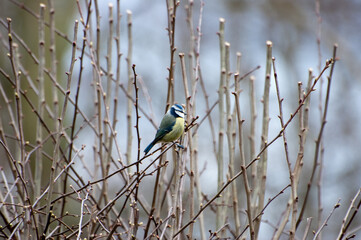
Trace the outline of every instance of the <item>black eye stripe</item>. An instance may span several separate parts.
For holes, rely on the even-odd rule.
[[[173,105],[171,109],[171,112],[173,112],[173,114],[178,114],[176,115],[182,114],[184,115],[185,113],[184,108],[182,106],[175,104],[177,105]]]

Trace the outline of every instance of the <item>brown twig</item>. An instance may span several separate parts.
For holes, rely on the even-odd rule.
[[[350,225],[353,221],[361,206],[361,197],[359,200],[357,204],[356,203],[357,197],[358,199],[361,193],[361,188],[360,188],[355,195],[350,204],[346,214],[342,222],[342,227],[341,225],[340,231],[338,235],[337,240],[342,240],[345,235],[347,235],[346,232]],[[352,209],[353,211],[352,216],[351,213]],[[348,217],[350,219],[347,221]]]
[[[78,114],[80,90],[81,85],[84,61],[84,56],[86,44],[87,34],[87,30],[86,28],[89,22],[90,16],[91,7],[91,3],[90,1],[87,11],[88,11],[87,18],[84,23],[84,19],[82,17],[80,20],[84,27],[83,32],[83,42],[81,50],[80,61],[79,72],[77,86],[75,97],[75,102],[72,122],[71,127],[70,140],[68,156],[66,161],[70,161],[72,154],[72,152],[74,141],[75,126]],[[66,192],[67,187],[68,175],[65,175],[62,188],[63,194],[67,193]],[[66,202],[64,198],[61,205],[60,216],[63,216],[65,210],[66,204]]]
[[[245,168],[247,169],[256,162],[259,161],[260,157],[268,147],[274,143],[277,139],[281,137],[284,131],[289,125],[300,110],[301,108],[304,104],[306,100],[315,89],[315,87],[320,77],[330,66],[334,61],[333,59],[327,61],[323,69],[319,75],[314,81],[310,89],[305,95],[303,99],[300,102],[298,106],[291,115],[284,125],[284,128],[280,130],[278,134],[271,140],[267,142],[265,146],[260,150],[256,157],[247,164]],[[222,187],[208,202],[203,205],[202,206],[192,219],[185,224],[184,224],[182,228],[177,231],[173,237],[177,236],[179,234],[192,223],[193,223],[202,212],[217,199],[228,186],[241,175],[244,173],[242,170],[235,174],[233,178],[229,179]]]
[[[314,82],[309,91],[305,96],[305,98],[307,98],[310,92],[313,91],[315,85],[318,81],[322,75],[325,70],[331,65],[330,74],[329,72],[327,90],[326,95],[323,114],[321,127],[316,141],[316,145],[315,149],[313,167],[311,176],[307,185],[307,188],[302,207],[297,221],[296,228],[297,228],[301,221],[307,204],[308,198],[315,174],[317,166],[318,165],[320,145],[323,134],[323,131],[325,127],[328,107],[330,94],[331,81],[333,73],[336,57],[337,44],[334,45],[333,57],[332,59],[327,61],[325,66],[318,77],[314,80]]]
[[[313,240],[316,240],[321,233],[321,232],[326,225],[336,209],[339,208],[340,204],[340,198],[337,203],[334,206],[330,213],[327,217],[323,223],[319,228],[315,234],[313,238]]]
[[[254,222],[258,220],[256,219],[259,219],[264,213],[264,212],[268,206],[269,206],[272,201],[276,199],[279,195],[283,194],[286,189],[291,186],[290,184],[285,187],[273,197],[268,200],[268,201],[260,212],[255,216],[251,222]],[[239,239],[247,229],[249,226],[250,228],[250,223],[249,223],[240,234],[236,239]]]

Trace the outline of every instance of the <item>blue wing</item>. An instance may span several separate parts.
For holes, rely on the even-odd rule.
[[[172,116],[165,115],[162,121],[157,132],[154,140],[148,145],[144,151],[146,155],[149,151],[150,151],[152,147],[164,137],[167,133],[171,132],[176,122],[176,119]]]
[[[165,115],[162,120],[158,130],[155,137],[154,141],[158,142],[159,141],[168,133],[171,132],[176,122],[176,118],[170,115]]]

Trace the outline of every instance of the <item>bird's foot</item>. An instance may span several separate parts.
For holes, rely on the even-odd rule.
[[[178,147],[182,149],[184,149],[184,146],[180,144],[176,143],[177,147]]]

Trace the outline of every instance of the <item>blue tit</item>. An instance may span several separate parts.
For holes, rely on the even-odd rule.
[[[184,107],[178,104],[174,104],[166,113],[163,118],[155,136],[154,140],[148,145],[144,151],[146,155],[156,143],[161,142],[171,142],[176,140],[183,134],[184,130],[184,118],[185,112]]]

